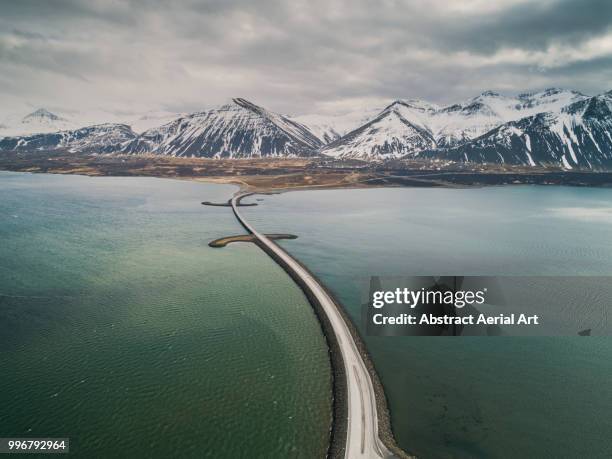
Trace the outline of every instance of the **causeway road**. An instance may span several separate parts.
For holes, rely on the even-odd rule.
[[[348,326],[334,301],[322,286],[306,269],[279,246],[263,234],[258,232],[239,212],[239,200],[249,193],[236,195],[230,200],[234,213],[244,228],[283,261],[303,282],[320,304],[329,319],[338,341],[347,379],[347,394],[348,416],[345,455],[345,459],[370,458],[390,458],[394,456],[387,448],[379,438],[377,408],[374,387],[369,373]]]

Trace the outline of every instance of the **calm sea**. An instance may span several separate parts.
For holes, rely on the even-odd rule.
[[[262,231],[295,233],[299,239],[279,242],[318,275],[331,288],[359,324],[362,282],[369,276],[427,275],[612,276],[612,189],[550,187],[497,187],[476,189],[383,189],[292,192],[280,195],[265,196],[259,207],[245,208],[245,215]],[[400,445],[424,458],[609,457],[612,447],[612,337],[466,337],[454,338],[394,337],[365,337],[388,396],[394,430]],[[551,307],[571,301],[578,314],[587,314],[591,299],[579,284],[550,295]],[[606,301],[612,310],[612,296],[597,301]]]
[[[208,241],[225,235],[243,233],[229,209],[200,206],[201,200],[226,201],[235,187],[145,178],[100,178],[0,173],[0,437],[70,437],[71,454],[76,457],[183,457],[250,458],[323,457],[327,447],[331,415],[331,378],[326,345],[312,308],[290,278],[254,245],[235,244],[219,250],[207,247]]]

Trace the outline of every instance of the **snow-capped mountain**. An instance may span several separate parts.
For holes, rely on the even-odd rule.
[[[290,117],[293,120],[307,127],[323,144],[327,144],[341,137],[367,123],[377,117],[383,109],[388,103],[372,106],[368,106],[362,103],[352,105],[350,108],[331,114],[322,115],[318,114],[309,114]]]
[[[77,126],[68,119],[51,112],[43,107],[23,116],[15,115],[7,116],[0,124],[0,137],[11,135],[24,135],[36,133],[54,132],[74,128]]]
[[[43,108],[41,108],[27,115],[22,119],[22,123],[27,124],[34,124],[38,123],[43,124],[51,124],[55,122],[61,121],[65,121],[65,119],[54,114]]]
[[[578,92],[552,88],[541,92],[508,97],[488,90],[478,96],[461,103],[443,107],[420,100],[397,100],[383,111],[381,115],[392,108],[402,119],[421,131],[427,133],[426,137],[433,139],[434,145],[429,147],[427,143],[411,141],[405,144],[398,140],[404,136],[405,124],[397,124],[400,130],[396,132],[389,128],[375,132],[371,129],[364,133],[362,129],[365,125],[326,146],[322,152],[330,156],[350,158],[369,158],[374,159],[380,156],[387,157],[398,157],[408,153],[415,154],[424,148],[448,148],[466,143],[507,122],[514,121],[543,112],[558,112],[564,107],[589,97]],[[356,138],[361,133],[362,140]]]
[[[443,107],[417,99],[397,100],[382,110],[350,108],[343,113],[322,116],[310,115],[295,117],[283,116],[239,98],[217,108],[181,116],[166,112],[149,112],[145,115],[117,115],[131,118],[131,127],[126,123],[98,124],[78,129],[62,129],[58,131],[0,138],[0,151],[15,150],[63,150],[76,153],[107,153],[152,154],[217,158],[244,158],[325,155],[335,157],[372,160],[394,158],[445,159],[464,162],[559,166],[566,168],[612,168],[612,91],[592,98],[578,92],[553,88],[539,92],[507,97],[489,90],[464,102]],[[36,129],[55,129],[58,124],[73,122],[66,118],[42,109],[18,119],[19,124]],[[357,122],[362,123],[353,129],[349,128]]]
[[[296,122],[308,127],[311,133],[317,137],[322,144],[327,144],[341,137],[343,134],[337,131],[337,127],[333,120],[326,117],[322,117],[317,115],[304,115],[290,118]]]
[[[171,122],[179,118],[187,115],[183,113],[177,113],[165,111],[150,111],[143,114],[135,116],[123,117],[120,123],[129,125],[133,131],[140,134],[150,129],[152,129]]]
[[[137,137],[128,125],[120,124],[101,124],[73,130],[68,130],[50,133],[41,133],[24,136],[5,137],[0,139],[0,151],[30,151],[37,150],[42,151],[65,150],[72,153],[112,153],[119,152],[125,143]]]
[[[586,99],[586,96],[578,92],[551,88],[542,92],[521,94],[515,97],[508,97],[491,91],[487,91],[476,97],[462,104],[453,105],[440,110],[433,118],[433,126],[438,147],[448,147],[460,144],[475,138],[506,122],[518,120],[525,117],[545,112],[557,112],[574,102]]]
[[[436,144],[431,132],[419,117],[420,112],[425,112],[430,109],[427,105],[409,106],[404,102],[398,100],[382,111],[376,118],[339,139],[325,146],[320,152],[325,155],[356,159],[383,158],[395,157],[428,149],[435,148]]]
[[[119,113],[101,109],[83,110],[75,110],[52,112],[43,107],[25,115],[14,112],[0,120],[0,138],[8,136],[25,136],[33,134],[56,132],[68,130],[74,130],[79,128],[101,124],[127,124],[136,134],[144,131],[171,121],[183,114],[165,111],[152,111],[129,113]]]
[[[584,99],[561,108],[558,112],[548,111],[506,123],[467,143],[452,148],[431,150],[418,153],[422,158],[440,158],[463,162],[509,164],[533,166],[556,166],[565,168],[604,169],[612,167],[612,93],[607,93],[603,95]]]
[[[315,154],[322,145],[321,141],[303,125],[284,116],[271,112],[244,99],[236,98],[230,103],[218,108],[181,117],[167,124],[146,131],[127,145],[123,151],[127,153],[148,153],[177,156],[220,157],[236,158],[274,156],[307,156]]]

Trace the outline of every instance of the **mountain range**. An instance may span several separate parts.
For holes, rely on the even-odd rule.
[[[398,158],[534,166],[554,166],[569,169],[612,169],[612,91],[596,96],[589,96],[576,91],[552,88],[539,92],[508,96],[488,91],[461,103],[443,106],[415,99],[397,100],[382,108],[364,107],[331,116],[305,115],[294,117],[275,113],[241,98],[237,98],[222,106],[190,114],[167,114],[140,118],[133,122],[101,124],[78,128],[70,128],[70,121],[45,109],[37,110],[20,120],[21,125],[33,129],[40,128],[38,133],[0,137],[0,151],[59,150],[75,153],[93,153],[152,154],[185,157],[232,158],[305,156],[327,156],[344,159],[359,159],[373,161]]]
[[[115,153],[119,151],[122,145],[137,137],[129,125],[109,123],[85,127],[79,129],[59,131],[59,132],[33,134],[26,136],[8,137],[0,138],[0,151],[42,151],[65,150],[71,153]]]

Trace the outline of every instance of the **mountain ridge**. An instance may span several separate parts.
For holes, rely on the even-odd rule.
[[[288,118],[265,109],[243,98],[235,98],[229,103],[204,112],[197,112],[144,132],[130,144],[123,147],[121,151],[125,153],[149,153],[176,156],[195,156],[217,158],[231,158],[277,156],[313,156],[322,145],[321,141],[304,126]]]
[[[384,109],[395,106],[402,116],[411,123],[429,131],[435,142],[435,148],[453,147],[474,139],[500,125],[542,112],[559,110],[566,105],[589,97],[575,91],[550,88],[540,92],[526,93],[515,96],[504,96],[496,92],[488,90],[463,102],[441,107],[418,99],[403,100],[398,99]],[[337,157],[349,157],[342,147],[342,141],[334,142],[335,148],[324,147],[325,153]],[[369,152],[365,148],[360,152],[359,157],[376,159],[376,147]],[[387,152],[386,156],[402,156],[403,148],[395,152]],[[411,153],[418,153],[415,148]]]
[[[145,124],[169,118],[168,122],[137,133],[125,123],[109,123],[22,136],[0,137],[0,151],[62,149],[72,153],[90,153],[153,154],[173,156],[219,158],[288,157],[328,156],[343,159],[377,160],[402,159],[442,160],[473,163],[518,164],[528,166],[547,166],[594,169],[611,167],[610,154],[612,147],[612,90],[596,96],[588,96],[577,91],[549,88],[542,91],[508,96],[489,90],[462,102],[442,106],[418,99],[399,99],[392,101],[379,111],[366,108],[335,116],[290,116],[278,114],[239,96],[221,106],[172,118],[166,113],[142,118]],[[63,119],[44,108],[26,115],[34,120],[58,121]],[[352,130],[346,126],[359,122]]]
[[[127,124],[105,123],[76,129],[47,133],[41,133],[25,136],[4,137],[0,139],[0,151],[44,151],[65,150],[71,153],[112,153],[117,152],[121,145],[137,136]]]
[[[443,159],[460,162],[524,165],[529,166],[559,166],[565,169],[612,169],[612,100],[604,94],[570,104],[558,113],[544,112],[500,125],[494,129],[465,144],[445,149],[426,150],[419,153],[420,158]]]

